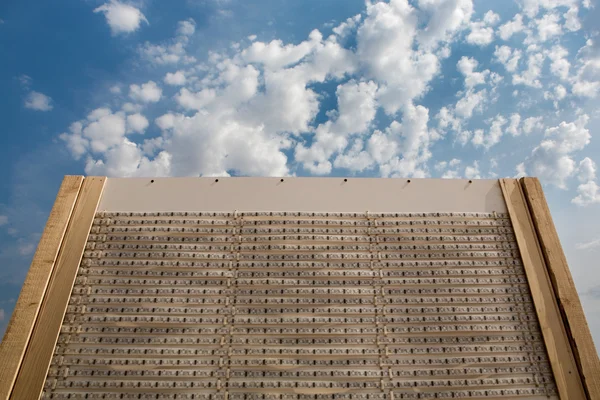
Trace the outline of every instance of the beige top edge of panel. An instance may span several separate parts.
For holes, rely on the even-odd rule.
[[[505,213],[507,209],[498,180],[470,180],[424,179],[376,178],[348,178],[347,182],[342,178],[267,178],[241,177],[221,178],[108,178],[98,211],[124,212],[211,211],[218,212],[235,211],[360,212],[492,212]]]

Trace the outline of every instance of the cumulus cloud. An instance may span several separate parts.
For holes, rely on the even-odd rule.
[[[115,0],[110,1],[94,9],[94,13],[103,13],[113,35],[124,34],[135,32],[140,28],[142,22],[149,23],[143,13],[137,8],[131,5]]]
[[[148,120],[142,115],[138,113],[126,116],[127,130],[128,133],[143,133],[149,125]]]
[[[545,41],[554,37],[562,34],[562,27],[560,23],[560,16],[555,13],[550,13],[545,15],[540,19],[535,21],[537,28],[538,36],[541,41]]]
[[[5,215],[0,215],[0,226],[4,226],[4,225],[8,224],[8,217]]]
[[[195,21],[191,17],[190,19],[178,22],[177,34],[181,36],[190,36],[194,34],[195,32],[196,25]]]
[[[567,17],[541,3],[537,8],[550,10],[547,14],[531,16],[534,5],[527,3],[519,14],[500,26],[500,16],[491,10],[473,22],[473,0],[391,0],[366,3],[365,11],[334,26],[329,37],[315,29],[303,40],[288,42],[278,39],[261,41],[254,35],[220,52],[210,52],[205,62],[197,63],[189,51],[197,24],[191,19],[178,22],[173,38],[159,43],[145,43],[137,49],[151,67],[159,66],[161,76],[147,82],[128,85],[129,104],[123,100],[115,107],[97,109],[86,118],[75,122],[61,137],[74,156],[84,160],[87,172],[129,176],[157,175],[206,176],[235,174],[256,175],[285,175],[301,170],[314,174],[328,174],[340,168],[353,173],[370,172],[385,176],[427,176],[434,146],[449,130],[455,133],[452,139],[462,145],[470,143],[484,152],[500,143],[504,137],[517,136],[544,129],[540,117],[528,117],[525,111],[489,114],[487,108],[497,101],[503,77],[486,64],[490,60],[471,56],[460,57],[456,65],[463,87],[452,102],[440,108],[431,127],[430,109],[421,103],[441,72],[442,61],[450,56],[455,39],[479,46],[489,45],[497,38],[508,40],[519,31],[525,33],[528,48],[509,44],[495,46],[494,57],[512,77],[512,83],[533,89],[541,88],[546,58],[550,60],[550,72],[564,82],[547,87],[554,98],[564,98],[574,70],[557,39],[567,28]],[[439,174],[447,177],[457,176],[482,177],[479,163],[467,165],[449,162]],[[178,88],[167,100],[158,81]],[[146,104],[159,103],[165,107],[149,121],[144,116],[158,108]],[[321,83],[336,88],[334,93],[324,94]],[[531,169],[536,158],[533,154],[523,166]],[[548,140],[556,141],[555,134],[547,130]],[[577,13],[570,11],[571,21]]]
[[[494,53],[496,60],[503,64],[505,68],[508,72],[514,72],[518,69],[518,64],[522,54],[521,50],[517,49],[511,49],[509,46],[503,45],[499,47],[497,45]]]
[[[470,32],[466,38],[467,43],[477,45],[482,47],[490,44],[494,39],[494,30],[493,26],[497,24],[500,19],[499,15],[490,10],[486,13],[481,21],[475,22],[470,23]]]
[[[181,86],[185,84],[186,82],[186,77],[184,72],[182,71],[177,71],[173,73],[170,72],[166,74],[164,78],[164,82],[169,85],[177,86]]]
[[[52,99],[48,96],[42,93],[36,91],[32,91],[28,93],[25,99],[24,105],[26,108],[38,111],[49,111],[53,109]]]
[[[513,74],[513,84],[518,85],[522,85],[529,86],[535,88],[541,88],[541,83],[539,79],[541,75],[543,65],[545,60],[545,56],[542,52],[529,55],[527,63],[527,69],[522,71],[518,73]]]
[[[525,26],[523,23],[523,18],[521,14],[516,14],[512,20],[502,25],[498,29],[498,34],[502,39],[506,41],[510,39],[514,34],[521,32],[525,30]]]
[[[580,57],[578,62],[577,71],[572,81],[572,91],[576,96],[591,98],[595,98],[600,90],[600,53],[597,45],[592,39],[588,39],[586,44],[579,52]]]
[[[187,53],[187,48],[190,42],[191,38],[195,31],[196,23],[192,18],[179,22],[176,31],[176,37],[170,40],[157,44],[147,42],[138,47],[138,51],[141,56],[153,64],[160,65],[191,64],[196,62],[196,58]]]
[[[564,121],[557,126],[546,129],[542,142],[534,148],[531,154],[523,164],[521,168],[531,175],[539,177],[545,182],[550,183],[565,190],[567,179],[573,176],[577,169],[577,165],[573,158],[573,153],[583,149],[589,143],[591,136],[589,131],[586,127],[589,117],[584,114],[575,121],[568,123]],[[584,187],[585,194],[589,195],[594,193],[594,189],[593,185],[588,185]]]
[[[331,172],[332,166],[330,159],[332,155],[343,151],[348,144],[348,139],[351,135],[365,133],[374,117],[377,109],[375,98],[377,86],[374,82],[359,82],[351,81],[343,85],[339,85],[337,89],[338,107],[337,113],[327,122],[318,126],[314,137],[311,146],[307,148],[302,143],[295,148],[295,157],[297,161],[302,162],[305,168],[314,174],[326,174]],[[343,165],[351,166],[347,156],[345,161],[337,161]],[[357,147],[359,142],[355,142],[354,152],[358,151]]]
[[[134,84],[130,85],[129,95],[133,100],[138,101],[144,103],[151,103],[158,102],[162,95],[162,90],[154,81],[150,81],[141,85]]]

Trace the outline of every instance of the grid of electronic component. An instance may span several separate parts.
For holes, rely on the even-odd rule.
[[[292,213],[288,212],[164,213],[97,213],[71,297],[44,390],[44,399],[334,399],[558,398],[508,214],[459,213]]]

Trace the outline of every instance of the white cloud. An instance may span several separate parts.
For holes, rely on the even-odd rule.
[[[176,64],[180,63],[187,64],[196,63],[196,58],[187,54],[187,47],[190,41],[190,37],[195,31],[195,21],[191,18],[187,20],[179,22],[176,32],[177,36],[171,40],[158,44],[154,44],[147,42],[142,45],[137,49],[140,55],[152,63],[160,65]]]
[[[474,161],[473,165],[471,166],[467,166],[465,169],[465,178],[470,179],[481,179],[480,171],[479,169],[479,165],[477,161]]]
[[[600,238],[588,242],[582,243],[578,243],[575,245],[576,249],[581,250],[586,250],[593,249],[597,247],[600,247]]]
[[[329,121],[317,127],[311,146],[307,148],[303,144],[298,144],[295,150],[295,159],[303,164],[304,168],[315,174],[325,174],[331,172],[332,164],[329,159],[336,153],[342,152],[348,144],[348,137],[354,134],[361,134],[366,132],[375,116],[377,105],[375,99],[377,85],[373,82],[360,82],[350,81],[337,87],[338,110]],[[348,156],[338,161],[338,165],[347,165]],[[355,141],[354,152],[358,152],[358,145]]]
[[[533,149],[532,153],[524,163],[524,167],[530,175],[539,177],[544,182],[550,183],[560,188],[566,189],[566,182],[576,171],[576,163],[572,158],[572,154],[577,151],[582,150],[589,142],[591,136],[589,130],[585,127],[589,119],[587,115],[582,115],[574,122],[568,123],[563,121],[558,126],[546,129],[544,139],[538,146]],[[584,189],[591,189],[587,187]]]
[[[493,26],[497,24],[500,20],[500,16],[491,10],[488,10],[484,16],[483,21],[487,24],[491,26]]]
[[[521,116],[517,113],[515,113],[511,115],[510,119],[510,123],[507,129],[505,131],[513,136],[519,136],[521,132],[520,133],[519,127],[521,120]]]
[[[158,102],[162,95],[162,90],[154,81],[150,81],[141,85],[134,84],[130,85],[130,90],[129,95],[133,100],[145,103],[149,103]]]
[[[377,97],[387,113],[393,115],[403,106],[407,106],[427,91],[429,82],[439,73],[439,59],[429,50],[415,51],[415,42],[424,43],[428,50],[438,43],[440,36],[444,37],[457,27],[455,22],[465,17],[461,7],[464,1],[452,1],[426,0],[419,2],[426,7],[430,17],[427,27],[427,33],[418,37],[418,12],[405,0],[397,0],[390,3],[379,2],[373,4],[367,3],[367,16],[357,31],[357,55],[366,68],[368,77],[382,83]],[[441,11],[457,11],[451,18],[442,18]],[[440,24],[436,25],[438,19]]]
[[[453,159],[448,162],[444,161],[436,163],[434,169],[439,172],[443,172],[441,176],[442,179],[455,179],[460,178],[460,174],[457,168],[461,163],[461,159]]]
[[[121,86],[119,85],[114,85],[109,88],[111,89],[109,89],[112,94],[120,94],[121,92]]]
[[[498,23],[500,19],[499,15],[490,10],[484,16],[483,20],[476,22],[471,22],[470,27],[470,33],[467,35],[466,40],[468,43],[480,46],[485,46],[490,44],[494,39],[494,30],[493,26]]]
[[[512,20],[500,26],[498,30],[498,34],[503,40],[507,41],[516,33],[522,32],[525,28],[523,22],[523,18],[521,14],[516,14]]]
[[[529,55],[527,64],[528,68],[519,74],[513,74],[513,84],[517,85],[521,84],[535,88],[541,88],[541,83],[539,80],[544,62],[545,58],[544,53],[537,53]]]
[[[441,42],[446,42],[451,40],[456,33],[468,27],[469,22],[473,12],[473,0],[418,0],[419,9],[427,15],[428,19],[427,24],[424,29],[420,30],[418,36],[418,42],[422,44],[425,48],[433,48]],[[404,0],[397,0],[390,3],[399,10],[407,9],[408,3]]]
[[[337,35],[342,38],[347,36],[356,29],[362,18],[362,14],[358,14],[353,17],[348,18],[343,22],[339,25],[333,28],[332,31]]]
[[[586,157],[579,164],[577,172],[578,176],[578,180],[583,183],[589,181],[596,179],[596,164],[590,158]]]
[[[593,204],[600,203],[600,188],[595,181],[589,181],[579,185],[577,190],[578,195],[572,199],[572,203],[581,206],[587,206]]]
[[[490,72],[488,69],[482,72],[476,72],[475,70],[478,66],[478,61],[473,58],[465,57],[464,56],[457,62],[457,67],[459,71],[465,78],[465,86],[468,90],[478,85],[484,84]]]
[[[568,56],[568,51],[561,46],[557,45],[552,47],[547,56],[552,60],[551,65],[551,72],[556,76],[563,80],[567,80],[569,78],[570,64],[566,57]]]
[[[48,96],[42,93],[34,91],[31,91],[26,97],[24,105],[26,108],[38,111],[49,111],[53,109],[52,99]]]
[[[107,22],[113,35],[128,33],[131,33],[139,29],[142,22],[148,23],[146,18],[139,9],[131,5],[115,0],[111,0],[111,1],[102,5],[94,10],[95,13],[104,13]]]
[[[127,127],[127,133],[143,133],[149,125],[148,121],[142,114],[136,113],[137,114],[128,115],[126,119]]]
[[[164,78],[164,82],[169,85],[177,86],[181,86],[185,84],[186,82],[186,77],[184,72],[182,71],[177,71],[173,73],[167,73]]]
[[[579,7],[573,6],[562,16],[565,18],[565,22],[564,27],[568,30],[573,32],[578,30],[581,29],[581,24],[578,17],[578,8]]]
[[[554,89],[554,94],[556,99],[561,100],[565,98],[567,94],[567,90],[564,86],[560,85],[556,85]]]
[[[562,27],[560,24],[560,16],[555,13],[545,14],[541,19],[535,21],[536,22],[538,32],[538,36],[541,41],[545,41],[554,37],[562,34]]]
[[[27,256],[33,254],[33,251],[34,253],[36,247],[34,243],[24,243],[20,245],[19,244],[18,250],[19,254],[23,256]]]
[[[598,52],[596,43],[589,38],[586,45],[579,50],[580,59],[576,75],[574,76],[572,90],[573,94],[583,97],[595,98],[600,90],[600,55]]]
[[[455,112],[457,116],[463,119],[470,119],[475,111],[479,111],[479,112],[483,110],[483,106],[487,100],[488,93],[486,89],[483,89],[479,91],[468,91],[463,97],[459,99],[455,106]]]
[[[509,46],[503,45],[499,47],[497,45],[494,54],[497,60],[504,65],[505,69],[509,72],[515,72],[518,67],[518,63],[521,57],[522,52],[518,49],[511,49]]]
[[[257,35],[249,35],[248,38],[248,40],[253,41],[255,41],[257,39]]]
[[[138,113],[143,110],[144,107],[141,105],[128,102],[127,102],[123,104],[121,108],[123,112],[130,113]]]
[[[475,146],[482,146],[486,149],[488,149],[500,142],[500,140],[503,134],[502,130],[507,121],[503,116],[498,115],[491,121],[491,125],[488,134],[486,135],[481,131],[477,132],[474,136],[472,141]]]
[[[194,34],[195,32],[196,25],[195,21],[191,18],[190,19],[178,22],[177,34],[183,36],[190,36]]]
[[[289,44],[285,46],[281,40],[274,40],[269,43],[259,42],[253,42],[250,47],[242,51],[241,55],[247,62],[254,63],[261,63],[267,68],[275,70],[294,64],[298,62],[310,53],[321,43],[322,37],[319,31],[313,30],[309,37],[310,41],[304,41],[297,45]]]
[[[540,130],[544,128],[544,126],[542,122],[542,117],[529,117],[523,121],[523,131],[525,134],[529,134],[535,130]]]
[[[7,224],[8,222],[8,217],[5,215],[0,215],[0,226],[3,226]]]
[[[595,163],[590,158],[586,157],[580,162],[576,172],[579,182],[581,182],[577,189],[578,194],[571,202],[579,206],[585,206],[596,203],[600,203],[600,188],[595,181],[597,168]]]
[[[580,0],[522,0],[522,5],[523,11],[529,18],[533,18],[537,16],[541,9],[548,10],[550,11],[556,8],[561,7],[571,7],[575,5]]]
[[[216,91],[213,89],[204,89],[200,91],[195,93],[191,92],[186,88],[182,88],[178,94],[174,97],[179,105],[186,109],[193,110],[199,110],[203,108],[214,101],[216,97]]]

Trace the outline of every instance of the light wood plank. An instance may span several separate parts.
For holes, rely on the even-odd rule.
[[[600,399],[600,362],[573,280],[543,192],[542,186],[537,178],[522,178],[521,182],[546,263],[548,271],[563,318],[566,330],[589,398],[595,400]]]
[[[106,178],[102,177],[87,177],[84,181],[70,222],[64,237],[63,245],[59,253],[54,273],[51,279],[34,328],[33,333],[10,397],[16,400],[36,400],[40,397],[45,380],[71,293],[76,275],[96,210],[100,200]]]
[[[500,183],[512,222],[522,259],[550,362],[561,399],[576,400],[587,398],[562,320],[560,312],[546,268],[543,256],[536,236],[535,231],[520,184],[517,179],[501,179]]]
[[[83,181],[83,176],[65,176],[46,224],[10,321],[0,346],[0,399],[8,399],[26,349],[48,285],[54,268],[57,256]]]

